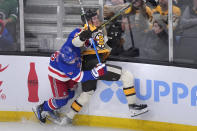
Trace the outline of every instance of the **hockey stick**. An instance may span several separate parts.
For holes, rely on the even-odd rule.
[[[96,46],[92,37],[91,39],[90,37],[89,42],[92,43],[93,46],[98,60],[99,64],[101,64],[100,57],[99,59],[98,50],[97,52]],[[81,0],[79,0],[80,8],[81,6],[82,15],[84,15],[85,21],[87,25],[87,26],[89,30],[89,25],[87,20],[85,14],[84,8],[83,8]]]
[[[127,16],[128,24],[129,24],[129,28],[130,36],[132,44],[132,47],[134,47],[134,42],[133,35],[131,27],[131,25],[130,21],[129,16]]]
[[[107,21],[103,23],[93,31],[91,32],[93,33],[98,31],[98,30],[103,28],[108,24],[119,16],[122,15],[123,12],[127,10],[127,9],[131,7],[132,4],[129,4],[128,6],[122,9],[112,17]]]
[[[81,8],[82,14],[83,15],[85,19],[85,24],[86,22],[88,29],[89,27],[89,25],[86,18],[84,8],[83,8],[81,0],[78,0]]]
[[[129,16],[127,16],[128,23],[129,25],[128,26],[129,26],[130,38],[131,38],[132,47],[131,48],[129,48],[130,53],[132,53],[130,54],[131,56],[139,56],[139,54],[140,52],[139,52],[139,48],[137,48],[135,47],[134,39],[133,39],[133,33],[132,33],[131,22],[130,22],[130,19]],[[132,54],[132,55],[131,54]]]
[[[89,40],[92,44],[96,53],[96,54],[99,64],[101,64],[101,63],[98,52],[96,48],[96,46],[94,42],[93,38],[90,38]]]
[[[103,28],[108,24],[119,16],[123,14],[122,13],[130,7],[131,7],[132,4],[129,4],[128,6],[122,9],[116,14],[108,20],[107,21],[103,23],[98,27],[94,30],[93,29],[92,33],[99,31],[98,30]],[[79,0],[79,2],[81,6],[81,8],[83,15],[85,14],[84,10],[81,4],[81,0]],[[87,19],[85,19],[88,27],[89,27],[88,24]]]
[[[93,38],[90,38],[89,40],[92,44],[94,48],[96,54],[99,64],[101,64],[100,58],[98,52],[96,48],[96,46],[94,42]]]

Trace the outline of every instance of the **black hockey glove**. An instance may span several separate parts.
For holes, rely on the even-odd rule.
[[[92,37],[92,32],[90,30],[86,30],[82,32],[81,32],[79,36],[80,40],[83,41],[84,41]]]

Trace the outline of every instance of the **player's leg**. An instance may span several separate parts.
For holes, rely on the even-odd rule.
[[[97,81],[95,80],[91,80],[93,81],[88,81],[84,83],[82,83],[82,92],[75,100],[71,105],[70,111],[66,114],[66,117],[62,120],[61,125],[63,125],[70,124],[70,123],[73,119],[76,114],[80,112],[84,105],[86,105],[89,101],[94,92],[95,88],[96,90],[96,85]]]
[[[127,100],[128,102],[130,112],[131,110],[131,115],[132,117],[135,116],[142,114],[148,111],[147,106],[146,104],[136,104],[136,92],[134,86],[134,79],[133,74],[126,70],[122,70],[120,81],[121,80],[123,84],[123,90]]]
[[[123,90],[125,95],[128,102],[129,110],[131,111],[131,115],[132,117],[135,116],[142,114],[148,111],[147,106],[146,104],[136,104],[136,92],[134,86],[134,79],[133,74],[126,70],[125,70],[118,66],[107,64],[106,63],[107,67],[107,73],[99,79],[103,80],[114,81],[121,80],[123,84]]]
[[[70,111],[66,114],[68,116],[66,117],[62,121],[61,125],[65,125],[71,122],[74,117],[83,107],[85,105],[88,103],[96,88],[97,82],[97,80],[90,80],[88,81],[87,81],[83,83],[82,84],[82,92],[75,100],[71,105]],[[97,59],[93,58],[95,57],[89,56],[85,56],[87,57],[84,57],[82,66],[82,70],[89,70],[93,68],[98,63]]]
[[[72,120],[77,113],[82,109],[84,105],[88,103],[90,99],[97,87],[96,88],[97,82],[97,80],[89,80],[91,81],[87,81],[83,83],[82,84],[82,92],[72,104],[71,106],[71,110],[67,113],[67,119],[66,117],[64,121],[62,121],[62,125],[64,124],[68,124],[68,122],[66,122]],[[102,77],[98,79],[103,80],[111,80],[116,81],[120,79],[121,70],[122,69],[115,66],[107,66],[107,67],[109,71]],[[92,62],[94,61],[90,61],[93,63],[91,64],[90,63],[85,66],[86,67],[85,70],[87,69],[87,70],[91,68],[91,65],[94,64],[96,64]],[[113,69],[113,73],[112,71]]]
[[[40,121],[40,122],[45,123],[46,121],[47,116],[48,114],[51,118],[55,119],[59,118],[54,114],[54,111],[58,109],[67,104],[68,100],[72,99],[74,96],[74,90],[69,90],[72,89],[68,87],[72,86],[73,88],[74,84],[75,83],[70,83],[69,81],[65,82],[60,81],[50,76],[49,77],[49,78],[53,95],[53,98],[51,98],[47,101],[45,101],[41,104],[35,107],[33,107],[33,110],[36,116]]]

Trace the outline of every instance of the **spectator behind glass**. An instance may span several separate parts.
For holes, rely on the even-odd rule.
[[[128,2],[124,4],[120,4],[115,6],[104,6],[104,16],[109,16],[119,11],[119,10],[128,6],[128,4],[132,3],[132,6],[128,9],[125,11],[125,15],[126,15],[122,22],[122,28],[124,32],[123,38],[125,42],[124,42],[123,46],[125,51],[122,53],[121,54],[121,55],[128,56],[134,56],[138,55],[138,49],[136,49],[141,47],[141,40],[143,39],[142,37],[147,30],[149,29],[150,21],[152,18],[152,14],[151,9],[147,6],[146,6],[144,1],[142,0],[129,0]],[[133,48],[133,39],[137,48]]]
[[[140,52],[143,47],[144,49],[144,46],[142,42],[143,41],[145,32],[147,32],[150,28],[150,26],[152,18],[152,12],[150,8],[151,7],[146,6],[145,2],[142,0],[133,0],[132,3],[132,9],[128,12],[128,16],[124,18],[122,26],[125,32],[124,36],[122,37],[125,39],[124,48],[125,52],[121,54],[125,56],[131,56],[133,55],[132,38],[134,42],[136,48],[140,48],[139,49]],[[131,34],[132,32],[132,36]]]
[[[183,31],[184,33],[189,34],[197,34],[197,0],[193,0],[192,4],[191,5],[186,7],[181,18],[180,23],[180,27]]]
[[[181,12],[183,12],[186,7],[187,6],[192,3],[192,0],[173,0],[173,4],[181,9]]]
[[[163,19],[163,20],[167,25],[168,23],[168,0],[159,0],[159,5],[154,9],[153,10],[153,19]],[[179,17],[181,16],[181,12],[180,8],[174,5],[173,6],[173,29],[176,29],[177,26],[179,21]]]
[[[176,37],[176,43],[177,41],[176,47],[175,56],[182,61],[183,59],[183,62],[189,62],[193,63],[194,61],[196,64],[197,60],[197,54],[196,50],[197,46],[196,42],[197,40],[197,0],[192,0],[192,1],[185,9],[180,19],[180,23],[179,28],[180,32],[179,33],[181,34],[177,34]]]
[[[146,5],[152,9],[154,9],[158,4],[158,0],[146,0]]]
[[[167,27],[163,20],[159,19],[158,20],[153,22],[153,26],[151,31],[147,32],[146,32],[144,41],[143,42],[144,47],[140,52],[140,57],[146,59],[158,60],[167,61],[168,59],[168,38]]]
[[[108,39],[107,44],[112,48],[111,53],[111,55],[119,55],[123,50],[123,46],[121,45],[125,42],[124,41],[122,38],[122,31],[123,33],[121,25],[122,21],[122,16],[120,16],[111,22],[110,23],[110,24],[106,26]],[[108,6],[113,7],[118,6],[124,4],[124,1],[122,0],[107,0],[104,7]],[[110,17],[114,15],[115,12],[112,11],[106,12],[106,10],[104,10],[104,16],[106,20],[110,18]]]
[[[14,38],[16,34],[16,23],[18,12],[18,1],[16,0],[0,0],[0,19],[2,24],[1,25],[5,27],[1,35],[0,36],[0,51],[9,51],[14,50],[16,49],[16,45],[14,45]]]

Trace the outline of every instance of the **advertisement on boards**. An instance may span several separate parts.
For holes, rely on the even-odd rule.
[[[197,70],[195,69],[186,68],[169,66],[156,65],[146,64],[135,63],[123,62],[109,62],[110,64],[114,64],[120,66],[124,69],[128,70],[134,75],[135,79],[135,85],[136,93],[138,100],[144,103],[148,104],[150,112],[135,118],[138,119],[148,120],[155,121],[160,121],[164,122],[184,124],[191,125],[197,125],[196,120],[197,122],[197,113],[196,115],[197,107]]]
[[[30,111],[33,106],[38,104],[46,100],[52,96],[51,90],[48,78],[48,68],[49,57],[41,57],[19,56],[0,56],[0,106],[1,104],[0,109],[2,111]]]
[[[30,68],[28,76],[28,101],[31,102],[39,102],[38,89],[39,85],[38,87],[38,79],[35,67],[35,62],[31,62],[30,64]]]
[[[197,113],[196,115],[197,107],[197,70],[195,69],[167,66],[136,63],[122,62],[110,62],[110,63],[121,67],[129,72],[133,73],[137,99],[136,103],[143,104],[148,104],[149,112],[131,119],[137,119],[175,123],[197,126]],[[50,84],[48,78],[48,69],[49,57],[16,56],[5,56],[1,55],[0,60],[0,111],[27,111],[31,112],[32,107],[41,103],[45,100],[48,100],[52,95]],[[97,88],[90,101],[82,110],[80,114],[126,118],[131,118],[126,99],[122,89],[124,87],[120,81],[111,82],[113,81],[98,81]]]
[[[4,101],[5,99],[6,101],[6,94],[4,92],[5,88],[3,88],[3,81],[0,80],[0,100]],[[7,69],[9,65],[3,66],[1,63],[0,66],[0,73],[1,73]]]

